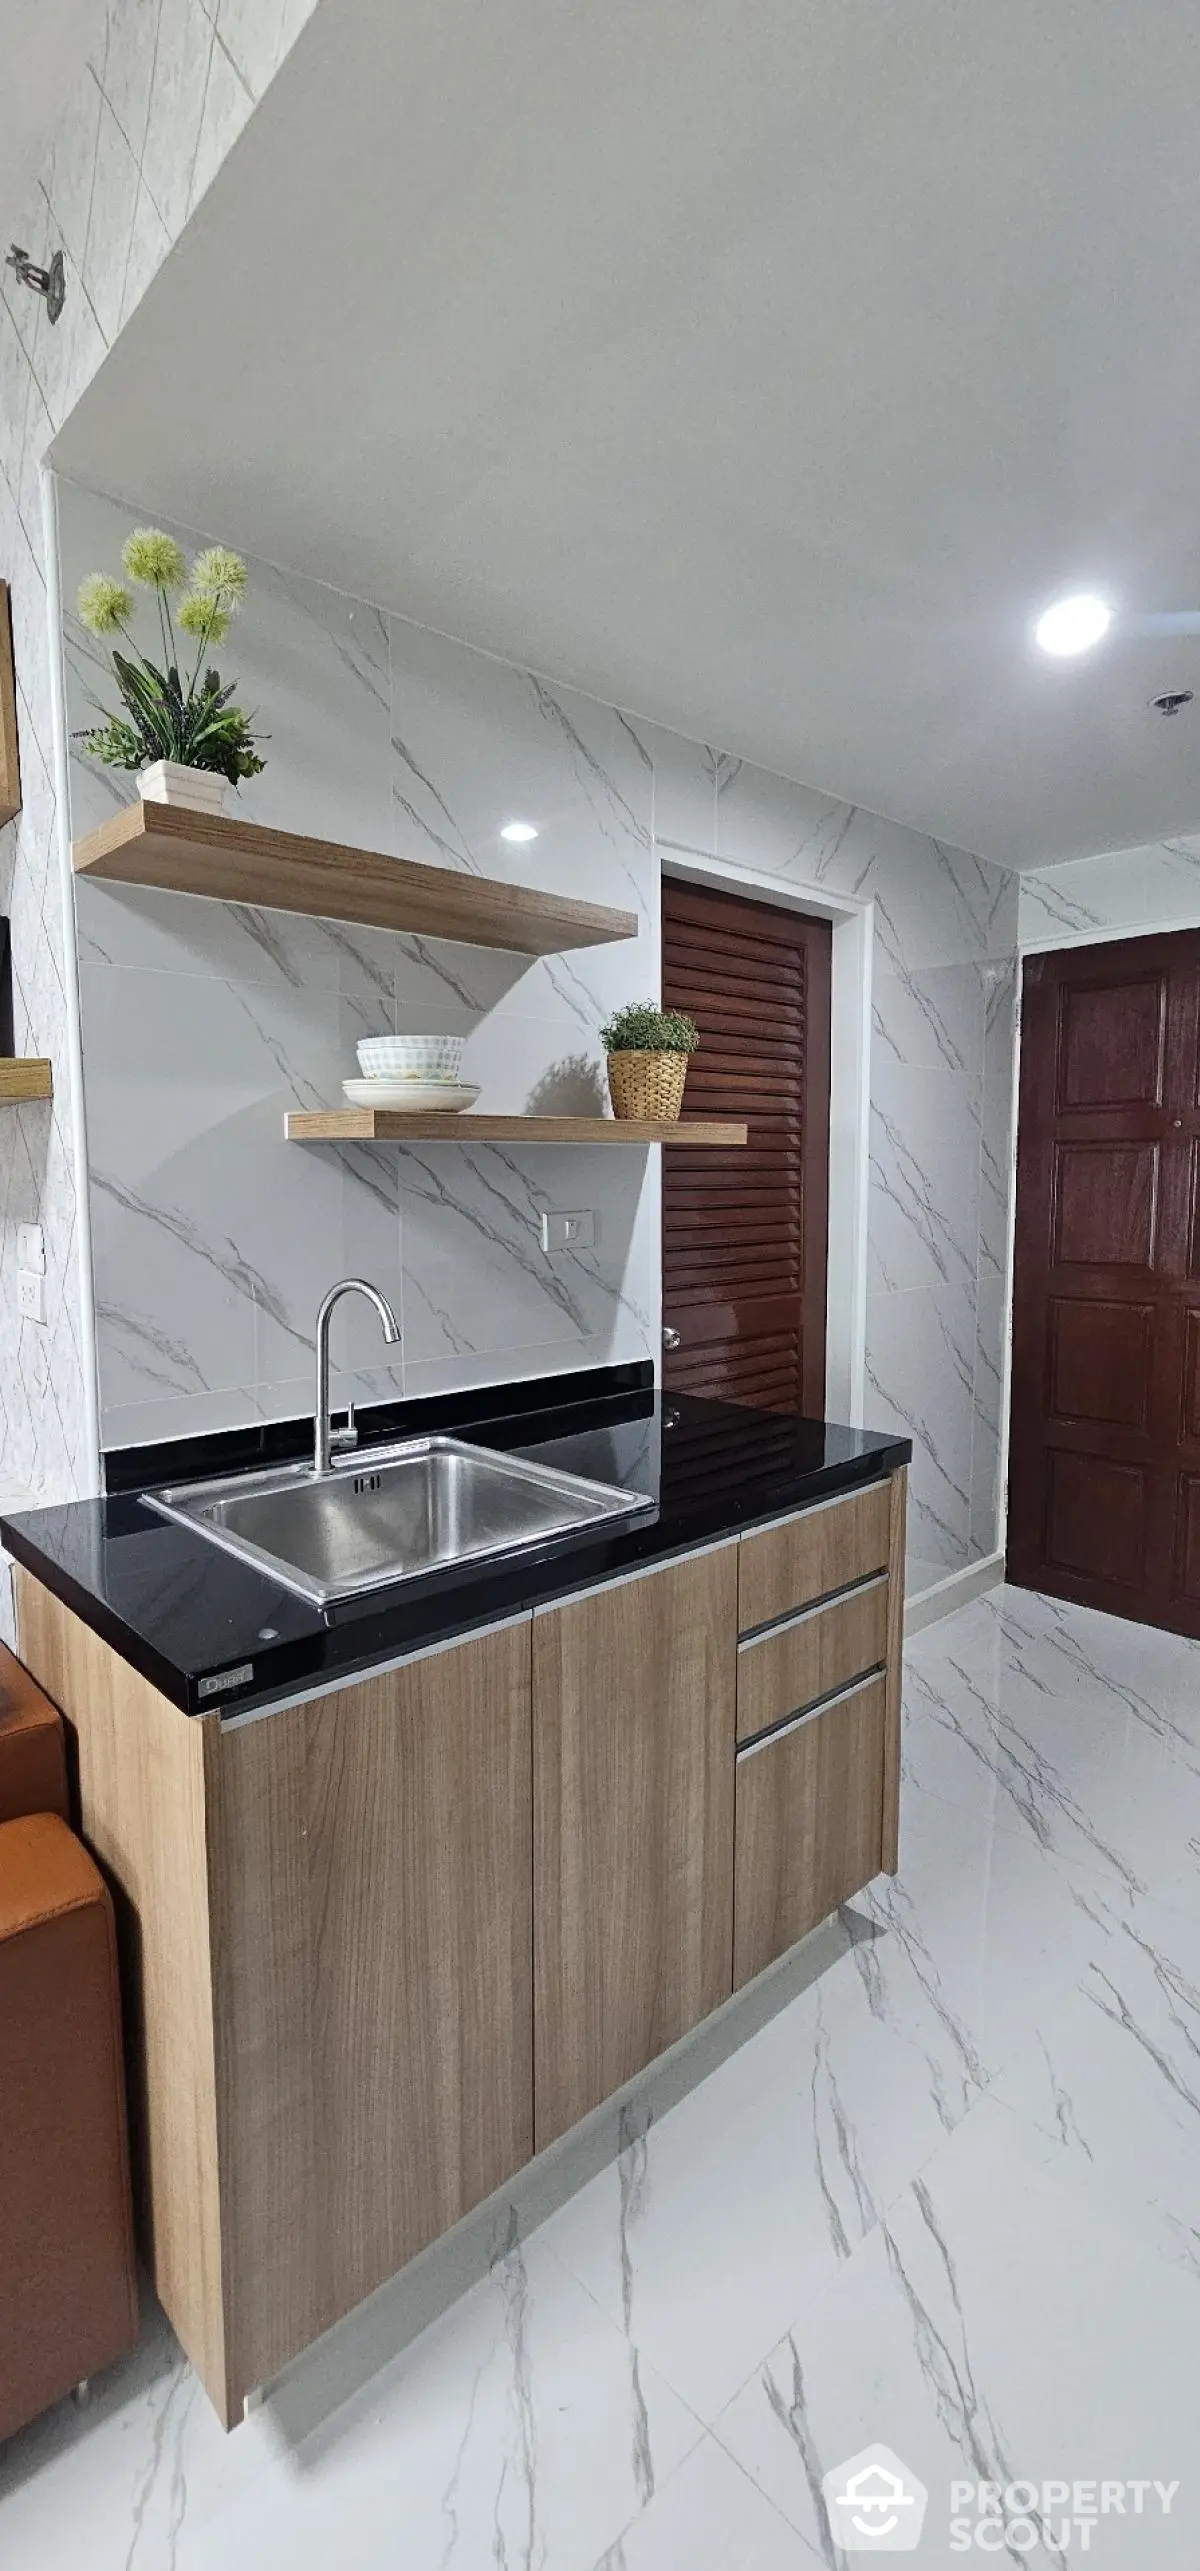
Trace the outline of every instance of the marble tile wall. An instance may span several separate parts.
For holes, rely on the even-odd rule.
[[[336,1352],[343,1398],[410,1394],[653,1355],[659,1327],[657,1156],[467,1149],[304,1151],[280,1142],[284,1106],[335,1100],[358,1036],[395,1024],[465,1031],[468,1068],[496,1109],[589,1107],[602,1093],[598,1023],[614,1001],[658,988],[658,854],[685,848],[780,878],[875,896],[877,918],[868,1340],[869,1416],[914,1434],[913,1555],[935,1577],[995,1544],[1016,879],[990,866],[291,575],[254,563],[250,602],[226,655],[271,741],[269,769],[244,794],[254,816],[636,909],[638,944],[533,961],[113,887],[79,886],[83,1027],[104,1437],[109,1446],[309,1409],[313,1314],[331,1279],[359,1268],[397,1299],[405,1338],[399,1364],[385,1367],[370,1313],[347,1310]],[[106,499],[61,487],[63,594],[70,602],[82,572],[114,562],[130,518]],[[595,1252],[547,1258],[537,1238],[541,1210],[584,1205],[598,1215]],[[99,821],[126,789],[80,756],[72,761],[73,830]],[[85,721],[96,649],[67,615],[70,723]],[[515,815],[538,825],[533,849],[509,850],[498,827]]]
[[[403,1026],[467,1034],[466,1068],[496,1111],[592,1109],[603,1096],[599,1022],[619,998],[659,987],[650,753],[623,716],[306,581],[253,565],[250,601],[225,654],[270,741],[268,769],[243,798],[255,818],[631,908],[641,919],[637,943],[536,960],[158,895],[81,884],[78,923],[104,1442],[109,1446],[310,1410],[314,1314],[328,1284],[363,1272],[394,1300],[404,1333],[399,1362],[386,1366],[371,1312],[349,1304],[335,1323],[334,1353],[341,1399],[408,1395],[650,1356],[658,1328],[656,1156],[456,1145],[408,1151],[285,1147],[281,1121],[287,1105],[337,1103],[359,1038]],[[82,571],[116,560],[129,513],[63,486],[61,504],[64,595],[72,600]],[[127,785],[79,755],[71,763],[75,834],[127,798]],[[539,1242],[541,1211],[582,1207],[596,1214],[595,1250],[547,1256]],[[68,616],[69,719],[83,722],[99,650]],[[513,815],[534,821],[541,835],[531,850],[508,848],[498,830]]]
[[[1093,930],[1126,931],[1131,935],[1200,924],[1200,836],[1195,834],[1025,871],[1020,878],[1020,933],[1022,941],[1044,943],[1059,937],[1075,937]]]
[[[0,1484],[53,1499],[87,1486],[97,1469],[85,1429],[80,1270],[67,1031],[69,1005],[58,860],[51,701],[51,638],[47,613],[40,470],[52,437],[70,413],[310,12],[314,0],[111,0],[92,12],[92,46],[67,83],[62,112],[35,186],[12,231],[37,260],[62,247],[69,286],[63,318],[51,329],[42,304],[4,272],[0,286],[0,574],[12,588],[24,809],[0,834],[0,909],[13,919],[17,1048],[53,1058],[55,1102],[6,1111],[0,1121]],[[46,1233],[48,1327],[16,1321],[16,1232],[26,1220],[40,1220]],[[0,1631],[9,1625],[7,1581],[0,1576]]]

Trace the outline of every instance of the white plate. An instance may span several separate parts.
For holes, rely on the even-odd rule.
[[[425,1114],[432,1112],[461,1113],[473,1106],[480,1094],[479,1085],[439,1084],[381,1078],[346,1079],[342,1085],[346,1099],[356,1106]]]

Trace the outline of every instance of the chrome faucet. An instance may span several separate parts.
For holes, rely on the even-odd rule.
[[[329,1378],[330,1374],[330,1324],[334,1309],[342,1297],[352,1292],[362,1294],[374,1305],[381,1322],[385,1341],[389,1346],[400,1342],[401,1332],[389,1303],[370,1283],[362,1279],[350,1278],[332,1287],[320,1305],[316,1326],[316,1380],[314,1452],[314,1475],[319,1476],[330,1473],[332,1437],[330,1418]]]

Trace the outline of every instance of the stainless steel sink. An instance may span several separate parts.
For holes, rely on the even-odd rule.
[[[147,1505],[269,1573],[277,1581],[318,1606],[454,1566],[490,1562],[633,1515],[655,1505],[647,1497],[443,1436],[427,1436],[342,1460],[320,1477],[307,1465],[169,1488],[145,1496]]]

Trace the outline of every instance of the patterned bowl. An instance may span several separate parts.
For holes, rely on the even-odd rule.
[[[364,1077],[419,1081],[423,1084],[457,1085],[466,1038],[462,1036],[408,1034],[364,1040],[357,1045],[358,1064]]]

